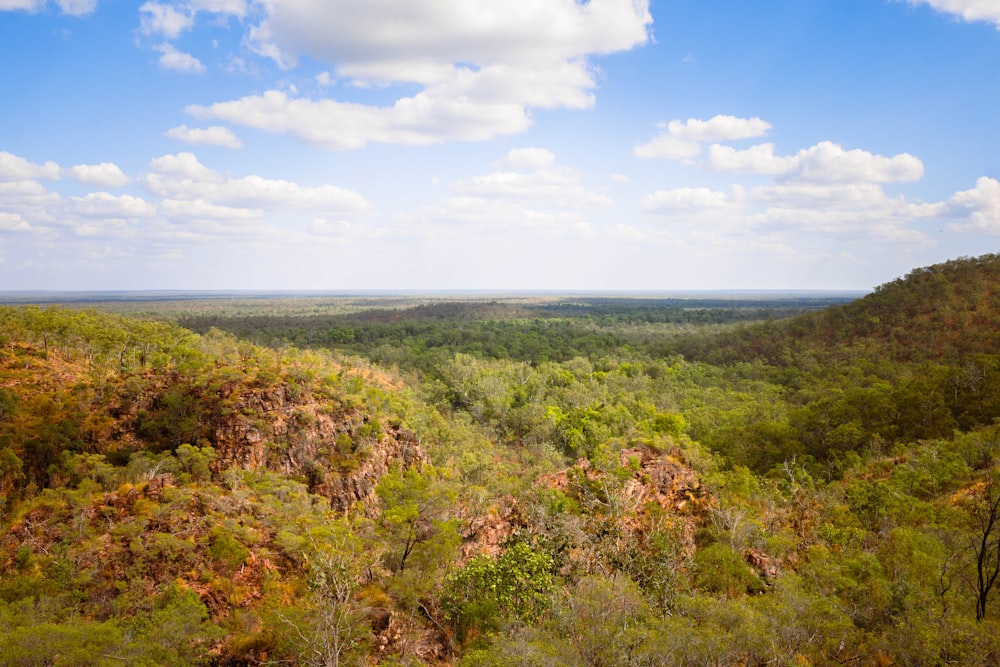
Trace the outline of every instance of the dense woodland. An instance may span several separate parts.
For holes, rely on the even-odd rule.
[[[1000,254],[920,268],[858,300],[589,298],[212,301],[163,304],[21,305],[0,308],[0,664],[7,665],[755,665],[1000,665]]]

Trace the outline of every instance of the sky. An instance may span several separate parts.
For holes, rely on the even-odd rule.
[[[1000,0],[238,0],[0,0],[0,290],[717,290],[722,289],[867,290],[930,263],[1000,251]]]

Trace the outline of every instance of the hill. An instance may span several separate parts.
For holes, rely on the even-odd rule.
[[[581,535],[554,552],[540,551],[557,520],[540,508],[612,495],[632,509],[616,540],[637,541],[652,521],[636,509],[654,504],[681,540],[680,552],[694,550],[694,533],[706,501],[696,474],[680,460],[680,450],[638,445],[597,465],[583,464],[558,474],[521,461],[487,443],[485,432],[444,421],[436,411],[413,401],[397,380],[359,360],[306,351],[262,349],[213,330],[202,336],[170,324],[60,308],[0,308],[0,633],[0,664],[261,664],[269,661],[315,664],[395,656],[430,665],[453,655],[456,638],[484,621],[455,622],[475,588],[443,597],[447,575],[469,561],[501,562],[508,550],[546,567],[532,575],[550,583],[555,554],[565,570],[594,567],[610,556]],[[544,601],[540,598],[520,606],[527,619]],[[512,593],[525,596],[524,584],[514,581]]]
[[[912,271],[904,277],[878,287],[870,294],[852,303],[765,324],[750,325],[736,332],[709,337],[689,337],[678,343],[677,350],[691,357],[718,363],[761,360],[773,365],[794,365],[802,354],[820,355],[830,362],[847,359],[885,359],[895,362],[928,361],[953,363],[974,354],[1000,354],[1000,253],[973,258],[962,258]]]

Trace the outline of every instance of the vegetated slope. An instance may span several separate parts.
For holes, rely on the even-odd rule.
[[[452,427],[435,412],[410,403],[393,380],[376,369],[319,353],[262,349],[215,331],[199,337],[177,326],[65,309],[0,309],[0,632],[0,664],[327,664],[393,662],[436,665],[455,657],[456,641],[499,627],[504,618],[533,619],[547,606],[556,571],[569,574],[605,569],[625,551],[638,560],[665,550],[679,560],[690,558],[711,499],[669,438],[616,445],[599,461],[543,478],[531,463],[512,464],[468,423]],[[664,577],[645,561],[635,561],[635,573],[662,584]],[[479,577],[500,567],[514,578],[501,584]],[[648,546],[652,534],[668,530],[675,544]],[[451,583],[445,578],[468,562],[469,576]]]
[[[39,489],[59,485],[59,458],[68,453],[103,455],[113,464],[126,464],[133,454],[173,452],[183,444],[214,448],[214,471],[230,468],[263,469],[308,480],[310,489],[328,497],[333,505],[343,509],[358,501],[371,503],[378,476],[387,469],[387,460],[399,459],[408,464],[425,458],[412,436],[391,424],[387,415],[373,416],[363,400],[363,391],[379,391],[363,378],[364,370],[345,369],[312,354],[285,358],[216,333],[200,339],[178,326],[48,308],[30,311],[19,321],[7,310],[6,324],[28,324],[20,330],[7,326],[6,354],[0,360],[0,401],[5,407],[0,440],[22,460],[19,478]]]
[[[766,324],[751,325],[738,331],[713,337],[689,338],[680,341],[677,349],[688,356],[717,363],[762,360],[775,365],[796,364],[801,354],[818,355],[832,361],[857,358],[884,359],[897,362],[916,361],[952,362],[971,355],[1000,353],[1000,253],[973,258],[961,258],[912,271],[904,277],[878,287],[870,295],[849,304]]]
[[[362,582],[375,585],[384,558],[398,547],[389,524],[373,522],[391,489],[378,491],[384,481],[419,475],[426,502],[437,502],[436,520],[448,525],[451,508],[423,449],[390,407],[395,390],[388,378],[369,368],[347,366],[317,354],[262,350],[217,332],[201,337],[175,326],[65,309],[0,309],[0,591],[0,664],[166,664],[255,664],[269,658],[283,662],[315,650],[347,653],[378,640],[386,652],[405,638],[417,653],[433,655],[443,644],[421,621],[389,621],[394,611],[386,594],[370,604],[355,600]],[[340,649],[320,646],[325,630],[316,616],[331,604],[334,623],[350,622],[356,633],[340,638]],[[404,542],[412,561],[440,529],[419,513],[403,522],[421,536]],[[324,576],[342,584],[336,599],[314,592],[313,583]],[[368,617],[385,621],[373,630]]]
[[[997,499],[1000,424],[927,441],[905,440],[895,408],[914,404],[921,419],[927,393],[897,376],[869,381],[872,369],[862,364],[839,369],[853,385],[808,373],[795,385],[792,371],[747,362],[723,368],[679,359],[649,359],[624,349],[612,357],[533,364],[455,354],[435,381],[419,388],[426,404],[374,368],[325,354],[261,349],[215,331],[199,337],[175,327],[63,310],[0,310],[0,471],[5,497],[0,524],[0,664],[189,665],[631,665],[646,667],[713,665],[997,665],[1000,655],[996,592],[977,590],[981,545],[995,549],[996,528],[983,523]],[[694,425],[732,447],[728,464],[690,439]],[[796,455],[824,444],[841,454],[837,467]],[[758,477],[736,455],[769,443]],[[432,461],[408,466],[390,451],[408,447]],[[336,480],[353,479],[364,489],[374,480],[374,493],[339,493]],[[891,449],[864,446],[880,428],[897,440]],[[386,471],[358,475],[380,452],[389,452]],[[770,372],[789,381],[783,387],[760,377]]]
[[[1000,254],[964,258],[917,270],[855,302],[788,319],[753,325],[719,335],[681,338],[663,343],[662,353],[681,353],[686,359],[726,367],[734,377],[759,379],[780,388],[781,402],[707,425],[691,435],[737,462],[763,471],[797,456],[823,461],[846,461],[844,455],[949,436],[956,430],[966,431],[991,424],[1000,414]]]

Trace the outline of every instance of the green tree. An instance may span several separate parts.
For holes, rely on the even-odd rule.
[[[375,489],[382,507],[378,525],[390,541],[389,566],[402,573],[414,552],[442,533],[446,526],[446,514],[455,502],[456,494],[444,484],[438,469],[431,465],[426,465],[422,468],[412,467],[404,471],[397,469],[383,475]]]
[[[534,550],[523,542],[516,542],[496,559],[483,555],[477,556],[446,579],[443,603],[447,616],[454,624],[458,641],[464,641],[473,632],[487,632],[499,629],[504,621],[513,620],[532,623],[548,607],[550,592],[554,582],[552,571],[553,561],[549,554]]]

